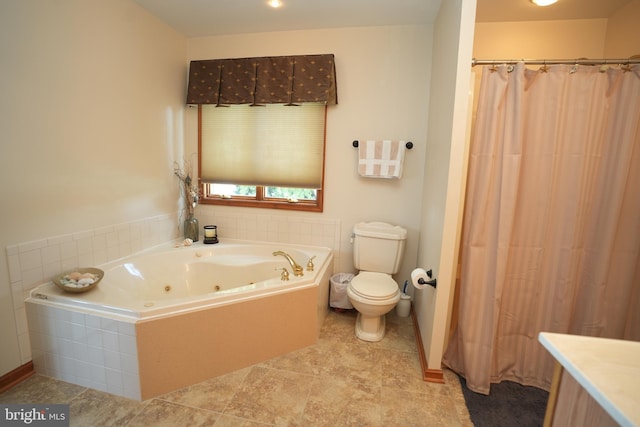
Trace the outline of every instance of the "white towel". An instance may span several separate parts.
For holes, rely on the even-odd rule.
[[[359,144],[359,157],[358,172],[362,177],[381,178],[394,178],[401,179],[402,173],[405,150],[405,141],[389,141],[391,140],[375,141],[370,140]]]

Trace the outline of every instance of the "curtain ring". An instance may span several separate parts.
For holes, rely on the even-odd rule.
[[[599,69],[599,72],[602,73],[606,72],[609,67],[608,68],[608,63],[606,58],[601,65]]]
[[[546,63],[546,60],[543,61],[543,65],[544,66],[540,67],[539,71],[541,71],[543,73],[547,73],[548,71],[548,67]]]
[[[578,68],[578,64],[577,59],[574,64],[569,73],[572,74],[576,73]]]

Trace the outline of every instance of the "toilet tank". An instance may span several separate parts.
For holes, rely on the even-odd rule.
[[[362,222],[354,225],[353,231],[354,235],[354,245],[353,249],[354,257],[354,265],[357,270],[395,274],[400,268],[406,240],[407,232],[405,228],[382,222]]]

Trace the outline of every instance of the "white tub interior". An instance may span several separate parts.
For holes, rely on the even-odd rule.
[[[116,314],[136,319],[147,318],[192,309],[232,303],[240,299],[249,298],[276,292],[285,292],[292,287],[313,286],[316,282],[316,275],[331,258],[331,250],[327,248],[240,241],[227,241],[212,245],[195,244],[191,246],[182,246],[172,242],[157,246],[138,255],[97,267],[105,270],[105,276],[96,288],[86,293],[75,294],[65,292],[51,283],[46,283],[32,290],[30,297],[90,311]],[[284,250],[299,264],[304,267],[313,256],[314,271],[306,271],[303,277],[295,277],[287,260],[281,256],[274,256],[273,251]],[[290,272],[288,282],[281,279],[281,268],[285,268]]]

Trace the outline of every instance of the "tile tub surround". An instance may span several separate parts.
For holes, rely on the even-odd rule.
[[[161,215],[125,223],[63,235],[44,238],[40,240],[26,242],[6,247],[6,254],[20,351],[21,363],[28,363],[32,358],[25,305],[25,300],[33,288],[61,273],[79,267],[90,267],[113,261],[141,251],[156,245],[173,240],[178,237],[178,213],[174,215]]]
[[[205,206],[200,205],[196,214],[201,224],[217,224],[218,237],[223,238],[246,240],[297,244],[302,245],[329,247],[334,251],[334,257],[338,256],[340,242],[341,224],[340,220],[309,216],[267,215],[263,214],[230,212],[211,205]]]
[[[333,268],[332,259],[330,255],[308,280],[285,288],[267,288],[269,293],[252,294],[248,291],[230,294],[233,299],[216,302],[215,297],[209,300],[205,299],[197,306],[186,308],[174,308],[171,312],[140,318],[128,315],[90,309],[89,305],[71,305],[74,301],[46,299],[40,293],[26,302],[35,371],[60,379],[133,399],[146,399],[316,343],[328,306],[329,283]]]
[[[123,318],[98,316],[51,306],[45,303],[25,302],[26,306],[34,367],[37,373],[60,379],[64,381],[117,395],[139,400],[141,396],[139,383],[138,352],[136,342],[135,322]]]
[[[472,427],[458,380],[454,373],[444,370],[445,385],[423,382],[411,318],[398,318],[393,311],[387,315],[387,333],[380,343],[362,343],[353,334],[355,311],[339,313],[331,311],[324,322],[319,341],[308,347],[141,402],[53,379],[38,374],[0,395],[0,403],[49,403],[53,401],[70,404],[70,426],[141,426],[156,425],[225,426],[316,426],[363,425],[374,427],[403,425],[410,426],[457,426]]]
[[[178,226],[181,222],[179,213],[149,217],[124,223],[21,243],[6,247],[6,252],[20,354],[22,365],[32,360],[25,306],[24,302],[32,289],[60,273],[79,267],[90,267],[110,262],[178,238],[181,232]],[[333,250],[334,266],[340,266],[340,221],[306,216],[265,215],[255,213],[250,209],[238,214],[225,214],[223,210],[201,205],[196,209],[196,215],[200,220],[200,224],[218,224],[218,237],[328,247]]]

